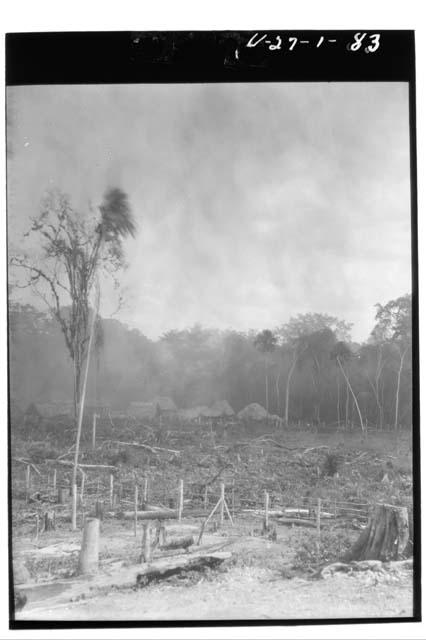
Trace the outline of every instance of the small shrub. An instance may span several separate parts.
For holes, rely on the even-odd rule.
[[[117,451],[112,452],[109,458],[109,464],[116,466],[120,464],[131,465],[135,465],[135,455],[133,451],[129,448],[125,448]]]
[[[322,471],[324,476],[334,476],[338,472],[339,464],[340,460],[338,455],[334,453],[327,453],[326,457],[323,464]]]
[[[322,530],[319,546],[316,533],[310,532],[303,532],[303,535],[299,535],[293,562],[293,568],[308,570],[316,568],[324,564],[335,562],[351,547],[352,542],[345,532],[327,531]]]

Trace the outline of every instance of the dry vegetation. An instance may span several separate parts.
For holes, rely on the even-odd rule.
[[[90,440],[90,425],[86,425],[80,462],[85,473],[84,495],[78,510],[78,531],[71,532],[69,497],[62,506],[56,502],[59,486],[69,486],[71,470],[73,429],[57,431],[54,421],[45,421],[31,431],[26,425],[27,439],[16,429],[12,449],[13,525],[15,566],[29,599],[25,615],[30,616],[32,608],[69,600],[66,588],[56,583],[75,579],[83,518],[94,512],[96,502],[104,501],[100,556],[100,575],[122,568],[140,568],[142,524],[135,538],[133,520],[123,519],[123,513],[133,509],[135,483],[139,488],[139,510],[144,508],[144,489],[150,506],[176,509],[179,479],[184,481],[183,521],[169,520],[167,526],[169,535],[192,535],[196,541],[202,522],[218,500],[221,482],[225,483],[226,500],[234,520],[234,527],[226,517],[222,527],[214,517],[208,524],[201,546],[192,546],[187,553],[230,550],[232,555],[221,568],[186,571],[181,577],[171,576],[163,584],[192,586],[202,580],[220,580],[220,572],[251,571],[268,572],[268,580],[311,578],[320,567],[337,560],[354,542],[365,525],[370,506],[380,502],[412,507],[411,438],[407,432],[370,434],[367,438],[358,432],[271,431],[270,426],[233,424],[212,429],[208,426],[167,424],[161,427],[106,419],[99,423],[97,445],[93,451]],[[89,594],[86,586],[77,600],[115,589],[112,577],[106,586]],[[55,511],[55,530],[44,531],[44,514]],[[265,490],[269,495],[269,523],[267,529],[263,523]],[[156,548],[153,559],[178,555],[180,551],[166,553]],[[28,465],[31,470],[31,489],[26,498],[26,476]],[[318,534],[318,497],[321,501],[320,538]],[[88,467],[83,465],[105,465],[112,468]],[[113,501],[111,505],[111,475],[113,479]],[[53,486],[54,469],[56,473],[56,490]],[[79,473],[79,493],[83,476]],[[130,588],[125,581],[121,588]]]

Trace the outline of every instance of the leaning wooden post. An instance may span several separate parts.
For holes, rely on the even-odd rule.
[[[320,560],[320,553],[321,531],[321,498],[318,498],[317,513],[317,557],[318,563]]]
[[[96,411],[93,415],[92,432],[92,449],[93,451],[96,447],[96,432],[97,420],[97,416]]]
[[[110,474],[110,507],[113,508],[114,496],[114,478],[113,474]]]
[[[53,489],[54,493],[56,493],[57,477],[57,472],[56,467],[53,472]]]
[[[178,512],[177,514],[179,523],[182,519],[183,505],[184,485],[183,479],[182,478],[179,482],[178,506]]]
[[[96,518],[86,518],[84,527],[82,544],[79,558],[78,571],[81,574],[95,573],[98,569],[99,557],[99,539],[100,521]]]
[[[27,465],[26,470],[26,501],[28,502],[30,496],[31,476],[31,470],[30,465]]]
[[[135,485],[134,494],[134,535],[137,536],[137,531],[138,503],[138,487],[139,486]]]
[[[269,523],[269,493],[265,490],[264,500],[265,502],[265,508],[264,525],[264,529],[268,531]]]
[[[144,504],[147,504],[148,500],[148,478],[149,477],[145,476],[144,481],[144,485],[143,500]]]
[[[220,525],[223,526],[224,520],[224,511],[225,491],[225,484],[222,482],[220,485]]]

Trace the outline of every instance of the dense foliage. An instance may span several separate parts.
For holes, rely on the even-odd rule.
[[[269,412],[285,417],[287,408],[289,423],[360,423],[353,396],[348,387],[348,380],[359,405],[365,423],[381,426],[410,425],[412,404],[411,325],[411,297],[407,295],[377,308],[376,324],[367,343],[360,345],[349,342],[350,325],[325,314],[299,315],[277,329],[263,331],[260,335],[253,332],[222,331],[195,326],[181,331],[170,331],[154,342],[115,319],[102,319],[97,355],[91,363],[89,401],[109,404],[114,409],[125,409],[130,402],[148,400],[157,395],[171,396],[180,408],[209,404],[219,399],[226,399],[236,411],[253,402],[269,407]],[[24,408],[31,402],[59,402],[72,399],[72,368],[57,319],[30,306],[11,301],[9,307],[10,367],[11,399]]]

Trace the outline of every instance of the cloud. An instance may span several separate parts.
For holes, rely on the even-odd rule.
[[[211,326],[245,329],[277,326],[299,312],[324,311],[354,322],[354,337],[365,338],[371,327],[374,303],[396,297],[410,289],[410,212],[408,90],[405,84],[366,83],[251,84],[31,87],[8,88],[9,135],[12,149],[8,169],[9,239],[17,244],[46,187],[57,185],[70,193],[76,206],[85,211],[89,200],[97,203],[107,185],[118,184],[128,192],[139,226],[139,235],[126,246],[130,268],[122,278],[129,298],[120,318],[152,337],[199,322]],[[108,309],[109,292],[103,298]]]

